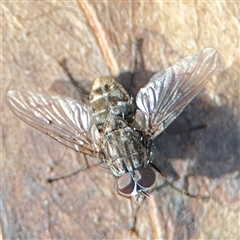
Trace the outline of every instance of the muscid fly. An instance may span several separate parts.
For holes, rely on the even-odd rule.
[[[151,146],[152,140],[156,137],[181,113],[184,108],[201,90],[208,81],[216,69],[218,61],[218,56],[217,51],[213,48],[205,48],[200,53],[186,57],[164,71],[157,72],[144,87],[140,89],[136,97],[136,106],[133,104],[132,99],[121,85],[111,77],[104,76],[95,80],[89,99],[89,106],[83,103],[71,98],[60,96],[47,96],[26,91],[10,90],[7,94],[7,101],[12,111],[21,119],[30,125],[50,136],[59,142],[75,150],[96,158],[100,158],[102,162],[117,179],[117,184],[119,193],[125,196],[147,196],[148,189],[155,183],[155,173],[151,167],[153,161],[151,151]]]

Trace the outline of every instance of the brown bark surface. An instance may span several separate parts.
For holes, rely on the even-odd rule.
[[[1,218],[3,237],[7,239],[128,239],[132,238],[155,239],[239,239],[239,133],[239,6],[237,2],[217,1],[211,3],[203,2],[130,2],[126,1],[116,2],[81,1],[63,2],[22,2],[2,2],[2,114],[2,129]],[[219,51],[220,61],[218,72],[199,95],[187,107],[178,119],[155,141],[158,163],[175,186],[196,195],[209,196],[209,200],[191,198],[164,184],[162,178],[158,175],[154,191],[150,194],[150,198],[138,203],[118,195],[114,177],[97,165],[71,177],[48,184],[45,181],[47,177],[65,174],[85,165],[84,156],[69,149],[27,125],[15,117],[6,104],[4,97],[8,89],[21,89],[50,94],[59,94],[84,99],[84,93],[77,92],[58,63],[62,58],[66,59],[69,69],[85,90],[89,91],[94,79],[102,75],[125,76],[125,85],[129,87],[129,73],[132,69],[135,41],[140,38],[144,39],[142,50],[145,66],[134,75],[131,90],[133,94],[156,72],[173,64],[178,60],[209,46],[215,47]],[[190,127],[207,124],[208,128],[189,132]],[[89,159],[90,165],[99,161],[94,159]]]

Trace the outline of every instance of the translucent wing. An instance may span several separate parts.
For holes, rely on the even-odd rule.
[[[92,111],[90,107],[76,100],[59,96],[46,96],[29,92],[10,90],[7,94],[7,101],[11,109],[19,118],[35,128],[50,136],[59,142],[77,151],[96,157],[99,151],[100,139],[99,133],[97,127],[93,125],[91,115],[92,115]]]
[[[184,108],[201,90],[212,75],[217,67],[218,57],[217,51],[213,48],[207,48],[202,50],[199,54],[192,55],[181,60],[173,66],[166,69],[165,71],[156,73],[150,80],[148,84],[143,88],[141,88],[137,95],[136,100],[137,105],[140,110],[137,110],[135,117],[138,127],[153,139],[158,135],[181,113]]]

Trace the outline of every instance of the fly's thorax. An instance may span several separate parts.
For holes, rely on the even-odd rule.
[[[141,135],[129,126],[126,120],[118,116],[112,115],[110,114],[107,119],[104,128],[103,146],[102,147],[104,155],[103,163],[108,167],[112,174],[118,177],[122,176],[125,172],[131,172],[140,167],[144,167],[148,165],[149,161],[148,161],[150,149],[144,146],[141,140]]]
[[[125,118],[129,121],[133,119],[134,111],[134,106],[132,103],[131,99],[126,91],[120,83],[119,83],[113,78],[109,76],[103,76],[96,79],[93,84],[91,92],[89,97],[90,105],[93,110],[93,118],[95,123],[100,131],[103,131],[103,126],[110,112],[115,115],[118,115]]]

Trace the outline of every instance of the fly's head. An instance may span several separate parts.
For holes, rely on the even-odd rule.
[[[117,184],[118,188],[118,192],[122,195],[128,197],[134,196],[137,200],[141,195],[146,196],[148,196],[147,192],[150,187],[152,187],[155,181],[156,177],[155,173],[151,168],[147,167],[145,168],[139,168],[131,172],[127,172],[121,176],[118,180]]]

